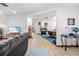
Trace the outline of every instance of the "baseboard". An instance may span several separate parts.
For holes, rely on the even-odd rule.
[[[78,46],[74,45],[67,45],[67,47],[79,47],[79,44]],[[55,45],[58,47],[62,47],[62,45]],[[64,48],[66,45],[63,45]]]

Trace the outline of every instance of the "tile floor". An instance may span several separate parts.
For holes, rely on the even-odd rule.
[[[64,48],[58,47],[57,47],[46,40],[40,36],[33,33],[33,38],[31,39],[29,39],[29,43],[28,46],[29,44],[27,52],[26,51],[25,56],[78,56],[79,54],[79,46],[78,48],[76,47],[68,47],[67,51],[64,50]]]

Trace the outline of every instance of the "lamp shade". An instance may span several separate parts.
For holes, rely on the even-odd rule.
[[[8,27],[4,24],[0,24],[0,28],[5,28]]]
[[[79,28],[78,27],[74,27],[76,28],[73,28],[74,33],[75,32],[79,32]]]

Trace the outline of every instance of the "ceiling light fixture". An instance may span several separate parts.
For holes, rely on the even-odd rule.
[[[16,11],[8,7],[3,8],[0,12],[0,14],[7,14],[5,15],[10,14],[16,14]]]

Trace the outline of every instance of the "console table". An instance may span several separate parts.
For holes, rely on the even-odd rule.
[[[75,38],[76,38],[76,45],[78,48],[78,40],[77,36],[71,36],[64,34],[62,34],[61,37],[62,47],[65,47],[65,51],[66,51],[68,46],[67,43],[69,37],[71,40]],[[64,40],[63,38],[64,36]],[[63,43],[63,41],[64,41],[64,42]],[[65,44],[65,45],[64,46],[64,44]]]

